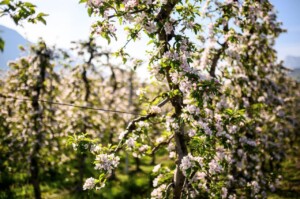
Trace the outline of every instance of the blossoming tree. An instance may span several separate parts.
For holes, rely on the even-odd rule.
[[[106,0],[83,0],[79,2],[87,4],[89,14],[100,18],[93,26],[92,34],[100,35],[110,41],[118,38],[117,26],[129,32],[127,43],[137,40],[141,37],[148,39],[153,48],[148,61],[150,73],[160,82],[164,83],[169,89],[165,92],[158,94],[147,114],[131,121],[120,137],[118,145],[103,146],[95,154],[95,169],[100,171],[100,178],[88,178],[84,186],[87,189],[104,187],[106,180],[118,166],[120,159],[118,154],[122,154],[122,150],[129,148],[135,150],[147,143],[143,138],[152,132],[147,130],[152,124],[148,122],[153,119],[164,121],[166,129],[162,138],[157,140],[151,148],[144,151],[144,155],[155,153],[161,148],[167,147],[172,164],[162,162],[154,168],[153,173],[157,176],[153,182],[152,198],[192,198],[196,197],[211,198],[265,198],[267,190],[274,187],[277,175],[275,168],[282,159],[280,152],[284,144],[284,137],[290,132],[282,127],[289,122],[282,111],[284,91],[280,89],[282,82],[278,81],[284,73],[281,65],[276,64],[276,53],[273,49],[274,39],[283,31],[280,27],[281,23],[277,22],[273,7],[268,0],[205,0],[184,1],[176,0],[123,0],[118,1]],[[126,48],[121,48],[117,54],[126,58]],[[166,111],[165,106],[172,106],[171,110]],[[115,25],[119,20],[120,26]]]
[[[98,148],[88,141],[94,139],[101,140],[102,143],[113,143],[116,138],[113,131],[119,131],[126,123],[131,118],[128,114],[124,116],[114,112],[108,112],[111,110],[124,111],[129,110],[134,111],[137,104],[133,97],[130,99],[130,86],[135,86],[137,82],[132,75],[130,77],[130,72],[126,71],[119,66],[111,62],[112,53],[96,45],[95,40],[91,38],[86,42],[78,42],[73,49],[77,54],[75,62],[81,62],[74,66],[72,60],[62,74],[62,83],[66,87],[61,87],[62,91],[61,100],[76,105],[73,107],[61,107],[59,113],[60,117],[67,118],[71,118],[62,122],[64,137],[70,136],[70,142],[73,142],[73,147],[77,153],[77,157],[75,160],[78,171],[76,176],[78,176],[77,183],[77,191],[82,191],[84,175],[86,175],[87,171],[86,159],[88,158],[88,151],[97,151]],[[79,108],[76,106],[91,107],[101,107],[102,111],[100,110],[85,109]]]
[[[10,146],[7,150],[3,150],[7,153],[6,163],[9,167],[13,168],[12,173],[20,173],[25,172],[30,173],[30,182],[33,186],[35,198],[41,198],[40,181],[41,172],[46,170],[41,169],[42,165],[48,164],[50,160],[42,157],[50,151],[55,154],[57,144],[55,135],[58,129],[54,113],[56,113],[51,105],[42,103],[41,100],[54,100],[57,96],[58,81],[56,72],[54,72],[52,62],[53,56],[52,52],[42,40],[36,45],[31,47],[29,56],[20,58],[16,61],[10,63],[11,70],[5,77],[5,83],[2,91],[5,95],[3,105],[5,109],[3,117],[6,118],[5,125],[5,131],[3,131],[5,146]],[[17,159],[20,164],[14,164]]]

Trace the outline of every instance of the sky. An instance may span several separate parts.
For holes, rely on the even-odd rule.
[[[46,18],[47,24],[46,26],[41,23],[36,24],[22,23],[23,27],[15,25],[12,20],[7,17],[0,17],[0,24],[16,30],[27,39],[31,41],[36,41],[38,37],[43,37],[47,42],[52,45],[57,44],[62,47],[67,47],[70,45],[70,41],[74,40],[85,39],[88,37],[91,23],[92,19],[88,17],[84,3],[79,5],[77,0],[26,0],[31,2],[37,6],[36,10],[39,12],[44,12],[50,15]]]
[[[50,15],[46,17],[47,25],[41,23],[33,24],[26,22],[22,22],[22,26],[16,26],[10,18],[6,17],[0,17],[0,24],[15,30],[17,31],[28,40],[32,42],[36,42],[40,36],[46,41],[48,45],[55,45],[58,47],[67,49],[72,46],[71,41],[87,40],[90,34],[91,26],[96,19],[88,16],[87,9],[85,4],[78,4],[79,0],[25,0],[32,3],[37,6],[37,12],[43,12]],[[107,49],[117,50],[125,44],[127,35],[120,27],[117,33],[120,37],[117,42],[113,40],[109,46],[106,40],[100,40]],[[137,44],[130,44],[127,49],[129,49],[136,58],[146,58],[139,52],[144,52],[147,48],[147,40],[142,40]]]
[[[278,20],[283,22],[283,28],[287,29],[287,33],[284,33],[277,39],[275,47],[278,53],[280,59],[284,59],[287,56],[300,56],[300,0],[271,0],[271,1],[275,6],[275,7],[278,12]]]
[[[85,4],[78,4],[79,0],[26,0],[36,5],[38,11],[46,13],[50,15],[46,18],[47,22],[46,26],[40,23],[36,24],[23,23],[23,27],[15,25],[9,17],[0,17],[0,24],[16,30],[29,41],[34,42],[40,37],[43,37],[48,44],[57,46],[63,48],[69,48],[71,45],[70,41],[86,40],[90,32],[90,27],[95,19],[89,17],[87,13]],[[283,22],[283,27],[289,31],[280,36],[277,41],[275,47],[278,52],[279,59],[285,59],[286,56],[300,56],[300,0],[271,0],[278,12],[278,20]],[[132,44],[128,46],[128,50],[137,58],[143,58],[144,56],[139,52],[145,52],[146,48],[146,41],[142,41],[136,44]],[[117,49],[123,41],[125,41],[126,36],[124,32],[121,32],[122,37],[120,42],[114,42],[107,47],[111,49]],[[106,41],[103,45],[107,45]]]

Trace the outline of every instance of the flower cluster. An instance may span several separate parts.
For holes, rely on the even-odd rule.
[[[91,177],[91,178],[86,179],[86,180],[83,186],[83,190],[93,189],[95,186],[95,179]]]
[[[95,169],[98,170],[103,170],[109,173],[109,174],[113,172],[111,171],[116,168],[118,168],[117,167],[119,163],[120,159],[119,157],[114,155],[115,154],[100,154],[96,156],[95,161]]]
[[[162,199],[163,197],[164,192],[167,186],[164,184],[161,185],[153,190],[151,193],[151,199]]]
[[[192,168],[196,166],[196,164],[201,166],[202,168],[203,164],[203,158],[201,157],[197,157],[190,155],[192,154],[187,154],[189,155],[183,157],[180,165],[180,168],[185,176],[188,176],[187,171],[192,169]]]

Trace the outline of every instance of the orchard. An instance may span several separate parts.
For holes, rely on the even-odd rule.
[[[90,16],[98,20],[91,26],[91,35],[87,41],[74,42],[74,47],[67,51],[48,46],[43,39],[29,48],[26,56],[9,62],[10,69],[1,76],[0,86],[0,198],[149,198],[154,199],[167,198],[179,199],[194,198],[227,199],[270,198],[280,190],[285,190],[287,164],[300,153],[294,152],[299,150],[300,94],[299,83],[287,75],[289,70],[278,58],[274,46],[276,38],[285,31],[277,18],[274,6],[267,0],[81,0]],[[21,21],[46,23],[47,15],[43,13],[36,13],[34,4],[11,0],[5,0],[0,2],[1,14],[10,16],[17,25]],[[138,60],[130,55],[129,43],[139,44],[139,40],[147,40],[149,50],[140,53],[146,56],[145,60]],[[114,52],[106,49],[112,41],[119,41],[124,31],[128,33],[122,48]],[[148,67],[149,81],[142,80],[137,68]],[[300,175],[296,168],[293,176],[300,186]],[[291,190],[295,199],[299,197],[300,189]],[[104,38],[108,42],[99,44],[98,38]],[[0,50],[6,42],[0,39]]]

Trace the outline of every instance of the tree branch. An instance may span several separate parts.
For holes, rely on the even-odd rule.
[[[130,132],[131,132],[136,129],[136,124],[141,121],[144,121],[154,117],[157,116],[157,113],[150,113],[144,116],[142,116],[131,121],[128,125],[125,131],[126,131],[125,135],[124,136],[120,141],[118,144],[118,145],[114,152],[115,152],[115,153],[120,151],[122,147],[122,145],[124,141],[128,136]],[[156,106],[161,107],[163,106],[167,103],[169,99],[165,99]]]
[[[214,56],[212,60],[212,64],[210,70],[210,76],[215,77],[216,77],[215,73],[216,67],[221,55],[222,55],[222,52],[223,54],[225,50],[228,46],[227,41],[225,42],[222,44],[221,43],[221,48],[217,50],[217,52]]]
[[[127,14],[134,14],[142,12],[147,10],[146,6],[145,8],[138,10],[137,10],[130,12],[125,12],[121,13],[108,16],[107,18],[110,19],[114,17],[121,17]]]
[[[169,144],[174,137],[174,134],[172,134],[168,139],[164,141],[159,143],[158,145],[153,148],[151,153],[152,155],[163,145]]]

